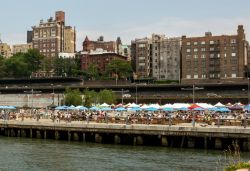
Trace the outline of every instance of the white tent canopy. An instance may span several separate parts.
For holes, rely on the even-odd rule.
[[[226,106],[219,102],[215,105],[213,106],[217,107],[226,107]]]

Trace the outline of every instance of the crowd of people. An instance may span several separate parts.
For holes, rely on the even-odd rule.
[[[27,109],[20,109],[16,110],[2,110],[0,116],[1,119],[6,120],[19,120],[23,121],[27,119],[31,119],[39,121],[41,119],[46,119],[56,123],[65,122],[80,121],[102,123],[112,123],[135,124],[159,124],[174,125],[182,123],[190,123],[195,121],[197,123],[204,123],[210,125],[232,125],[237,126],[244,125],[244,126],[248,125],[250,115],[246,112],[242,110],[237,110],[226,113],[204,110],[206,111],[195,111],[191,110],[185,111],[178,110],[169,112],[169,111],[158,110],[156,111],[117,111],[113,110],[109,111],[95,110],[59,110],[49,109],[51,110],[43,109],[33,109],[35,110]]]

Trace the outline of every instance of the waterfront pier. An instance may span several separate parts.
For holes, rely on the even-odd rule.
[[[208,125],[204,127],[197,124],[195,128],[190,125],[175,125],[171,126],[167,125],[153,125],[133,124],[125,125],[127,124],[103,123],[97,123],[81,121],[69,122],[71,123],[63,122],[58,123],[47,120],[36,121],[32,120],[19,121],[11,120],[8,121],[0,120],[0,135],[12,137],[21,137],[45,139],[49,139],[73,141],[90,142],[114,144],[139,145],[166,146],[166,147],[185,148],[216,149],[223,150],[234,144],[238,145],[241,151],[250,151],[250,127],[230,126],[225,126],[217,127]]]

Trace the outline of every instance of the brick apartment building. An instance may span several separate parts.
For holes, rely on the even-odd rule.
[[[104,51],[100,49],[99,50],[90,52],[91,53],[83,52],[82,51],[81,58],[81,69],[83,70],[87,70],[90,65],[93,64],[97,66],[100,73],[106,72],[105,71],[107,63],[108,65],[112,60],[116,59],[118,59],[122,60],[127,61],[127,57],[117,54],[118,53]]]
[[[83,52],[89,52],[94,51],[98,49],[102,49],[109,52],[115,52],[116,54],[117,50],[117,45],[115,41],[104,41],[104,37],[102,36],[101,35],[97,41],[95,41],[89,40],[87,36],[86,36],[85,40],[84,40],[82,45],[83,47]]]
[[[199,83],[228,83],[237,81],[241,81],[245,79],[245,74],[247,66],[247,55],[248,43],[245,38],[244,27],[241,25],[238,26],[237,34],[233,35],[228,35],[214,36],[209,32],[205,33],[204,37],[189,37],[184,36],[182,37],[181,64],[181,73],[182,83],[188,83],[192,84]]]
[[[73,28],[65,25],[65,13],[62,11],[56,11],[54,20],[51,16],[45,23],[42,19],[38,26],[33,26],[32,37],[33,48],[38,49],[44,56],[49,57],[54,57],[58,56],[59,52],[64,52],[65,50],[69,53],[74,53],[75,51],[75,29],[71,29]],[[29,31],[27,35],[31,35]],[[66,37],[65,35],[66,32]]]

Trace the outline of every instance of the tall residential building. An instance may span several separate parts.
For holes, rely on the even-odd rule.
[[[87,52],[94,51],[98,49],[102,49],[107,51],[110,52],[115,52],[116,54],[117,50],[117,45],[115,41],[104,41],[104,37],[102,36],[99,37],[97,41],[93,41],[89,40],[87,36],[86,37],[82,45],[83,45],[83,52]]]
[[[13,50],[12,48],[13,54],[20,53],[24,53],[28,52],[29,49],[32,49],[32,43],[29,43],[25,44],[19,44],[13,45]]]
[[[32,30],[33,36],[32,41],[33,45],[33,49],[34,48],[38,49],[41,53],[47,57],[53,57],[58,56],[59,52],[64,52],[65,50],[65,29],[66,31],[67,40],[66,38],[67,52],[69,48],[72,51],[74,48],[75,40],[75,34],[71,34],[72,28],[65,26],[65,13],[62,11],[57,11],[55,14],[55,19],[52,18],[54,17],[50,17],[45,23],[42,19],[38,26],[33,26],[33,32]],[[74,43],[70,42],[74,40]]]
[[[222,83],[235,81],[239,81],[244,79],[246,70],[247,62],[247,49],[248,43],[245,38],[244,30],[242,25],[238,26],[237,34],[231,35],[212,36],[213,33],[207,32],[204,37],[194,37],[188,38],[185,36],[182,37],[182,83],[189,83],[193,84],[198,83]]]
[[[2,57],[7,58],[11,57],[12,53],[11,55],[11,50],[10,46],[6,43],[0,43],[0,56],[4,56]]]
[[[64,52],[67,53],[75,53],[76,49],[76,35],[75,28],[73,28],[70,26],[65,26],[64,33]]]
[[[141,38],[143,39],[135,39],[135,40],[131,42],[131,60],[132,66],[135,72],[136,78],[147,78],[152,76],[152,56],[151,52],[152,47],[152,43],[151,39],[145,38]]]
[[[180,58],[181,42],[181,38],[168,38],[164,36],[166,35],[159,35],[153,34],[152,37],[152,76],[157,80],[180,80]]]

